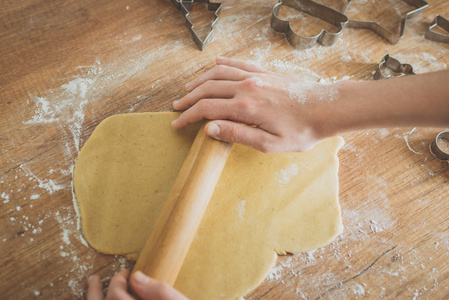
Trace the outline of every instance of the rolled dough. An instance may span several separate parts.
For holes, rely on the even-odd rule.
[[[264,154],[242,145],[234,146],[207,210],[175,284],[176,288],[192,299],[235,299],[245,295],[259,285],[273,266],[278,254],[295,253],[310,251],[329,243],[343,231],[338,196],[338,159],[336,154],[343,144],[343,138],[335,137],[323,141],[310,151],[303,153]],[[81,214],[83,231],[89,244],[98,251],[108,254],[124,255],[131,260],[136,259],[148,236],[199,128],[199,124],[177,132],[169,125],[179,113],[139,113],[113,116],[100,123],[79,153],[74,172],[74,187]]]

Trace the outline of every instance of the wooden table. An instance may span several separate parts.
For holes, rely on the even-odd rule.
[[[102,255],[83,243],[71,192],[72,170],[78,151],[102,119],[115,114],[123,113],[170,110],[172,101],[184,95],[183,85],[214,66],[214,56],[219,55],[251,61],[273,71],[300,76],[318,76],[330,82],[342,79],[371,80],[373,72],[385,53],[413,65],[417,73],[446,69],[449,62],[449,46],[424,39],[424,33],[437,13],[449,18],[449,1],[431,0],[424,14],[408,22],[405,37],[396,45],[391,45],[370,31],[346,29],[341,39],[332,47],[319,46],[306,51],[293,51],[282,35],[274,33],[269,26],[272,6],[278,1],[225,1],[212,42],[203,53],[195,46],[180,14],[168,1],[101,1],[78,0],[50,1],[3,1],[0,10],[0,208],[0,251],[1,255],[0,294],[2,299],[78,299],[83,298],[89,274],[99,273],[106,281],[120,269],[132,266],[124,258]],[[340,152],[340,199],[345,227],[344,233],[331,244],[312,253],[280,257],[276,266],[262,285],[244,298],[248,299],[351,298],[449,298],[449,165],[436,159],[429,153],[428,144],[441,129],[390,129],[345,134],[346,144]],[[355,1],[350,17],[372,18],[397,31],[401,16],[412,7],[397,0],[396,9],[383,9],[381,5],[365,9],[362,1]],[[293,22],[298,31],[309,33],[330,25],[306,16],[301,26]],[[196,6],[192,14],[199,31],[208,33],[201,25],[210,22],[212,13],[203,13],[204,6]]]

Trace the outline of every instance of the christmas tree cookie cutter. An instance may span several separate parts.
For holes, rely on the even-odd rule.
[[[396,59],[386,54],[383,58],[383,59],[379,64],[377,69],[373,76],[375,80],[386,79],[411,75],[415,75],[413,68],[410,64],[403,64]],[[394,75],[390,74],[386,75],[382,72],[382,67],[384,67],[388,69],[394,73],[399,75]]]
[[[283,33],[290,44],[296,49],[304,50],[314,47],[318,42],[326,46],[330,46],[334,44],[341,35],[345,26],[349,20],[345,15],[329,7],[310,0],[282,0],[273,7],[271,22],[271,28],[278,33]],[[323,29],[317,36],[308,37],[299,35],[291,28],[290,21],[279,18],[280,7],[284,5],[309,14],[333,25],[338,28],[338,32],[333,33]]]
[[[433,30],[435,27],[439,27],[449,32],[449,20],[446,19],[439,15],[437,15],[425,35],[425,38],[438,42],[443,43],[449,43],[449,34],[445,34],[439,33]]]
[[[171,2],[175,8],[181,12],[184,17],[186,21],[186,25],[191,33],[193,40],[200,50],[203,51],[210,42],[212,38],[212,34],[216,26],[219,16],[218,16],[222,6],[222,3],[214,2],[207,0],[171,0]],[[193,6],[194,3],[206,3],[209,11],[214,11],[215,13],[214,19],[212,22],[210,30],[204,40],[200,38],[194,28],[194,25],[190,19],[189,15],[189,11]]]

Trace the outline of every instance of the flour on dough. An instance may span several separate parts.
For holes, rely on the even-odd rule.
[[[337,137],[325,140],[306,153],[265,154],[241,145],[234,146],[207,210],[175,284],[178,289],[192,299],[235,299],[247,294],[262,282],[276,261],[277,254],[296,253],[309,251],[330,243],[343,229],[338,198],[338,162],[337,153],[343,144],[343,138]],[[113,116],[99,124],[80,152],[75,166],[74,177],[75,194],[79,203],[85,237],[93,248],[103,253],[123,255],[135,260],[149,235],[176,176],[198,131],[200,123],[178,132],[169,125],[179,114],[175,113],[140,113]]]

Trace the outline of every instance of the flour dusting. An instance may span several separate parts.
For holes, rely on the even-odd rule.
[[[4,199],[3,203],[8,203],[10,198],[10,196],[4,192],[2,192],[2,194],[0,196],[3,200]]]
[[[25,164],[21,164],[19,167],[31,178],[37,181],[38,183],[38,187],[47,190],[48,194],[53,194],[58,191],[66,188],[66,186],[61,184],[57,184],[56,182],[51,179],[41,179],[34,174],[30,169],[25,166]]]
[[[329,83],[327,80],[320,80],[320,83],[304,80],[300,81],[290,82],[288,89],[290,98],[295,100],[302,104],[306,103],[306,102],[311,100],[314,102],[332,102],[337,97],[338,93],[338,87],[334,84]]]
[[[365,291],[363,287],[360,284],[356,283],[355,284],[355,289],[353,291],[354,294],[357,295],[365,295]]]
[[[318,46],[304,51],[297,51],[286,47],[287,54],[281,60],[276,54],[285,50],[278,48],[277,35],[268,27],[272,3],[257,3],[252,14],[242,10],[222,16],[214,38],[230,40],[229,49],[220,49],[224,54],[232,52],[235,39],[243,47],[249,45],[246,41],[254,42],[245,57],[255,64],[273,71],[289,74],[304,80],[288,87],[289,96],[300,103],[307,103],[307,92],[317,86],[325,86],[341,80],[356,79],[372,79],[372,70],[379,62],[382,57],[377,57],[372,50],[354,46],[352,39],[355,31],[349,28],[333,47]],[[75,76],[64,75],[56,81],[56,87],[43,93],[29,95],[28,102],[23,111],[29,114],[23,123],[24,127],[30,126],[53,126],[64,139],[60,146],[63,159],[58,161],[57,172],[51,171],[52,176],[56,176],[60,168],[62,176],[72,177],[74,160],[81,147],[84,124],[91,124],[95,114],[104,107],[104,102],[115,88],[125,85],[125,81],[130,80],[140,72],[146,72],[152,65],[166,59],[169,48],[181,49],[184,43],[176,42],[142,54],[130,50],[128,57],[119,57],[112,63],[105,63],[102,57],[77,68]],[[354,297],[377,297],[370,293],[370,288],[355,282],[350,282],[342,287],[341,282],[360,271],[351,269],[351,256],[357,262],[359,250],[368,252],[373,250],[364,247],[367,242],[373,239],[380,245],[389,244],[389,240],[383,238],[397,221],[389,215],[391,209],[386,200],[384,205],[372,205],[354,209],[344,208],[343,213],[345,232],[335,242],[323,249],[286,258],[269,272],[267,280],[281,280],[286,276],[296,276],[300,286],[285,286],[304,298],[312,298],[308,293],[318,290],[335,288],[336,294],[329,294],[329,298]],[[83,298],[86,276],[93,272],[94,258],[85,253],[78,253],[77,241],[88,247],[80,231],[80,215],[71,183],[72,203],[68,202],[56,212],[52,211],[40,220],[28,220],[27,210],[34,205],[21,203],[20,189],[2,189],[0,196],[4,203],[9,203],[11,216],[6,222],[18,226],[19,238],[26,236],[27,242],[39,241],[36,235],[42,233],[42,225],[48,225],[45,218],[51,218],[59,227],[60,242],[57,246],[57,259],[70,266],[70,273],[54,280],[63,280],[75,298]],[[447,49],[424,39],[421,27],[411,22],[407,27],[408,35],[403,39],[413,39],[413,44],[431,44],[430,52],[408,53],[406,49],[392,55],[402,62],[412,64],[417,73],[447,69],[447,65],[440,58],[448,54]],[[21,164],[18,170],[28,176],[28,182],[35,185],[29,188],[41,188],[40,192],[31,194],[29,198],[35,204],[60,191],[68,192],[68,181],[55,177],[47,177],[34,169],[31,162]],[[430,270],[429,257],[423,254],[421,260],[415,257],[415,261],[405,261],[407,269],[429,269],[429,282],[427,286],[409,289],[416,300],[438,283],[436,269]],[[406,284],[408,274],[403,266],[394,266],[386,268],[373,265],[370,271]],[[289,165],[278,173],[279,184],[284,185],[300,172],[297,165]],[[432,248],[443,251],[449,250],[449,238],[445,232],[433,235],[436,241]],[[334,101],[338,90],[318,92],[320,101]],[[347,276],[336,275],[330,267],[332,260],[323,260],[330,255]],[[115,272],[126,267],[126,259],[119,257],[113,263],[111,269]],[[143,39],[141,34],[129,34],[125,42],[131,45]],[[132,103],[110,113],[134,111],[137,105],[134,98]],[[239,219],[244,217],[247,203],[242,199],[237,210]],[[367,70],[358,74],[351,73],[353,64],[364,64]],[[328,57],[338,60],[340,65],[335,68],[325,63]],[[410,137],[414,131],[402,137],[411,151],[420,154],[410,147]],[[383,194],[381,188],[385,188],[387,178],[379,181],[379,189],[372,193]],[[32,287],[31,292],[37,297],[44,295],[46,291]],[[362,151],[348,145],[347,149],[357,155]],[[388,130],[383,130],[379,132],[381,139],[389,134]],[[314,267],[319,272],[312,274],[305,269]],[[192,70],[196,71],[205,66],[199,63]],[[300,270],[294,270],[292,261],[300,266]],[[156,79],[149,85],[156,86],[161,79]],[[388,292],[382,287],[382,296],[388,296]],[[429,168],[427,174],[436,175]],[[5,237],[2,242],[13,240]],[[1,149],[4,155],[9,151]],[[123,10],[131,10],[128,5]],[[43,253],[41,259],[46,259]],[[15,176],[14,180],[21,180]]]
[[[23,123],[24,126],[48,126],[56,129],[63,142],[52,151],[64,159],[57,161],[57,167],[48,166],[48,174],[55,177],[48,178],[34,170],[34,161],[20,164],[18,170],[26,175],[29,181],[36,183],[33,188],[43,188],[50,196],[59,191],[66,190],[71,187],[72,200],[67,206],[61,206],[58,211],[47,214],[45,218],[51,217],[52,214],[60,227],[61,245],[58,254],[60,259],[70,266],[70,276],[67,280],[68,288],[75,298],[81,298],[84,294],[84,282],[95,263],[90,255],[83,254],[82,261],[78,252],[79,242],[88,248],[88,244],[81,232],[80,214],[73,191],[73,183],[72,179],[75,159],[82,146],[83,124],[94,116],[97,103],[103,100],[115,89],[140,72],[146,70],[148,66],[162,57],[167,47],[174,49],[181,46],[177,41],[170,45],[164,46],[149,53],[141,54],[132,52],[130,57],[107,64],[101,63],[99,58],[91,65],[80,66],[74,70],[76,75],[54,80],[61,85],[38,95],[29,95],[24,112],[32,111]],[[24,232],[21,236],[28,234],[42,234],[42,228],[24,222]],[[0,195],[4,203],[10,202],[10,194],[4,192]],[[44,197],[39,193],[32,193],[29,199],[35,201]],[[25,206],[14,206],[14,211],[25,211]],[[23,221],[12,218],[11,223],[16,224]],[[118,260],[122,269],[126,264],[126,260],[122,261]],[[63,177],[70,177],[71,186],[65,183],[69,180]],[[27,239],[30,243],[36,240],[32,237]],[[133,38],[134,42],[138,41],[142,36]],[[26,208],[33,208],[33,204],[29,204]],[[156,84],[160,81],[156,80],[152,84]],[[55,178],[60,175],[63,179]],[[116,262],[112,267],[116,269]],[[60,174],[54,172],[59,170]],[[125,112],[129,108],[124,108]],[[64,179],[64,184],[60,182]],[[58,280],[66,279],[62,277]],[[39,223],[43,222],[43,218]]]
[[[270,271],[267,275],[266,280],[271,280],[269,281],[278,280],[282,277],[282,275],[281,273],[284,267],[281,265],[277,266],[276,266],[270,270]]]
[[[286,169],[281,169],[278,173],[278,181],[280,185],[284,185],[289,183],[292,177],[293,177],[299,174],[299,168],[297,164],[293,163],[292,163],[285,168]]]
[[[347,233],[346,238],[358,240],[363,240],[369,237],[367,233],[369,231],[374,234],[379,233],[391,228],[396,222],[389,217],[382,208],[378,207],[372,207],[374,208],[367,209],[361,212],[358,211],[344,210],[342,214],[344,218],[350,219],[353,224],[353,227],[346,228]]]
[[[35,104],[35,108],[36,110],[35,115],[33,115],[31,119],[22,123],[26,124],[51,123],[57,121],[56,114],[56,112],[49,102],[46,97],[38,97],[36,96],[32,99]]]
[[[243,220],[245,212],[245,210],[246,200],[242,200],[239,204],[238,209],[238,215],[241,220]]]
[[[292,257],[288,257],[285,261],[281,261],[279,265],[273,267],[268,274],[266,278],[266,280],[273,281],[280,280],[287,269],[288,269],[292,267]]]

